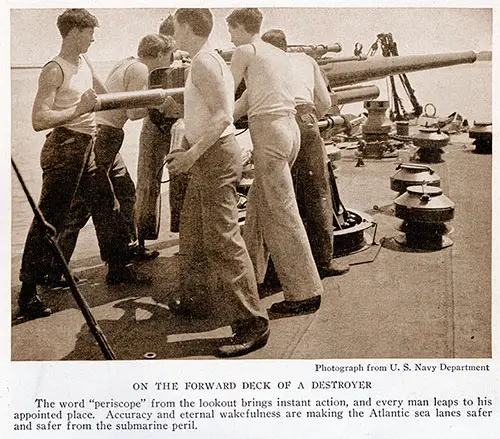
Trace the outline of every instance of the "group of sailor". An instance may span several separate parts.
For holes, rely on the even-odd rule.
[[[269,315],[290,316],[318,311],[323,291],[321,278],[346,273],[350,267],[333,259],[333,208],[325,149],[317,122],[331,107],[330,91],[317,63],[306,54],[288,53],[285,33],[277,28],[260,35],[263,16],[257,8],[237,8],[225,19],[235,49],[229,66],[208,42],[214,23],[210,9],[179,9],[161,24],[159,32],[141,38],[136,56],[119,61],[102,84],[86,54],[99,20],[85,9],[67,9],[56,21],[62,38],[60,53],[42,68],[31,119],[35,130],[50,130],[40,155],[43,177],[39,208],[46,221],[55,229],[57,241],[67,262],[72,257],[79,231],[92,216],[102,258],[108,266],[107,284],[150,283],[130,264],[136,259],[154,259],[160,253],[146,249],[144,241],[158,238],[161,167],[165,160],[170,180],[171,230],[179,233],[180,283],[176,294],[167,304],[172,313],[195,318],[217,313],[234,331],[231,340],[217,347],[215,355],[225,357],[242,355],[265,346],[269,336]],[[37,284],[64,282],[60,265],[56,263],[46,236],[46,227],[34,219],[27,236],[20,274],[22,286],[18,302],[21,316],[34,319],[52,314],[37,294]],[[147,90],[149,74],[156,68],[171,67],[176,49],[190,58],[182,104],[171,97],[156,109],[118,109],[94,113],[98,93]],[[242,175],[242,153],[235,137],[234,122],[247,115],[255,177],[249,190],[243,233],[239,223],[237,187]],[[137,189],[120,154],[126,121],[144,118],[139,144]],[[285,299],[266,309],[261,304],[258,286],[264,283],[271,258]],[[170,150],[172,135],[182,132],[181,146]],[[235,100],[235,92],[243,82],[245,91]],[[181,115],[183,124],[176,123]]]

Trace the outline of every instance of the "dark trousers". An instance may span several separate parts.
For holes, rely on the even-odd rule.
[[[118,152],[108,174],[114,195],[118,201],[120,216],[125,225],[129,239],[129,242],[133,242],[137,239],[136,235],[134,218],[135,196],[135,185],[121,156]],[[84,195],[79,191],[74,198],[71,204],[71,207],[61,231],[58,235],[57,240],[59,246],[66,260],[70,260],[75,249],[80,230],[86,225],[91,216],[91,209],[87,203]],[[103,239],[98,237],[98,242]]]
[[[61,231],[70,208],[72,199],[76,196],[83,197],[90,207],[94,224],[98,235],[102,260],[112,263],[122,263],[127,256],[127,248],[128,240],[117,212],[114,208],[113,194],[107,183],[107,175],[96,167],[93,150],[93,140],[91,136],[73,131],[59,126],[49,134],[41,152],[42,188],[38,206],[46,221],[54,227],[57,233]],[[53,255],[43,229],[36,220],[33,220],[25,243],[20,274],[20,281],[28,283],[37,283],[43,280],[50,268]]]
[[[176,119],[169,120],[161,129],[152,122],[150,118],[146,117],[140,134],[137,176],[137,184],[136,221],[139,240],[154,240],[158,238],[161,214],[161,181],[165,159],[170,149],[171,134],[170,129]],[[169,186],[169,195],[171,222],[170,227],[172,232],[179,232],[180,215],[189,178],[186,174],[170,177]]]
[[[317,118],[314,106],[305,104],[296,106],[296,120],[300,130],[301,141],[298,156],[292,168],[292,175],[299,211],[307,233],[314,259],[317,265],[327,264],[333,256],[333,212],[331,191],[327,163],[327,155],[324,144],[319,131]]]
[[[136,231],[134,219],[135,193],[135,186],[123,159],[119,153],[124,137],[123,129],[99,124],[97,135],[94,143],[95,163],[102,183],[105,187],[105,191],[109,197],[107,203],[112,206],[120,226],[122,233],[128,235],[128,242],[136,241]],[[69,212],[57,238],[58,244],[66,260],[70,260],[75,248],[80,230],[86,225],[91,216],[91,209],[84,191],[78,190],[73,199]],[[99,243],[106,240],[106,236],[100,236],[100,231],[96,228],[97,237]],[[61,270],[56,267],[55,278]]]

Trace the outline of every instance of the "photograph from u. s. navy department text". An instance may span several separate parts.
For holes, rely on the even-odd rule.
[[[285,359],[492,358],[492,8],[300,8],[134,8],[10,9],[11,151],[11,361],[202,359]]]

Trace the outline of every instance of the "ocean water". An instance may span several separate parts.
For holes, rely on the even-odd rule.
[[[479,121],[492,120],[492,62],[486,61],[473,64],[450,67],[421,72],[409,73],[408,77],[419,101],[423,106],[431,102],[436,108],[438,116],[445,117],[456,110],[471,123],[475,120]],[[11,111],[12,119],[11,142],[11,153],[33,197],[38,201],[41,185],[41,170],[39,164],[39,155],[47,132],[35,132],[31,126],[31,108],[36,91],[39,69],[12,69],[11,74]],[[12,239],[12,258],[17,258],[22,252],[25,238],[32,219],[32,212],[16,176],[12,172]],[[122,149],[122,154],[134,179],[136,175],[139,133],[142,121],[129,122],[125,125],[125,140]],[[114,62],[96,63],[96,69],[101,77],[104,78]],[[362,104],[349,104],[343,109],[343,113],[358,113],[362,111]],[[381,80],[374,83],[381,89],[380,99],[387,99],[387,81]],[[405,107],[410,110],[411,106],[407,103]]]

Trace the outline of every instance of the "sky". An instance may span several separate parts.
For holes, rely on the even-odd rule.
[[[363,43],[365,53],[375,40],[378,33],[392,33],[402,55],[411,55],[450,52],[492,50],[492,10],[487,8],[438,8],[432,7],[417,8],[413,7],[397,8],[331,8],[319,7],[311,8],[261,8],[264,16],[262,31],[274,28],[282,28],[287,35],[289,44],[324,44],[339,43],[343,46],[342,56],[352,55],[355,42]],[[99,18],[100,26],[96,31],[96,40],[89,50],[90,57],[96,61],[117,60],[135,53],[138,42],[143,35],[156,32],[162,19],[176,9],[154,8],[87,8]],[[21,10],[15,5],[20,3],[15,1],[10,12],[11,65],[43,63],[59,52],[60,38],[55,24],[57,16],[65,9],[35,9],[32,5],[40,7],[41,3],[23,1]],[[211,38],[212,46],[219,48],[231,48],[231,44],[225,20],[232,9],[213,8],[215,26]]]

